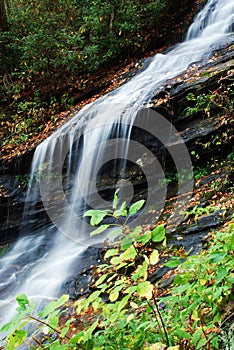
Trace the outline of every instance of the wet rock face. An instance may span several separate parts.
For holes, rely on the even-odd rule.
[[[1,212],[0,219],[0,244],[7,243],[17,238],[18,236],[21,223],[24,205],[25,199],[25,190],[14,177],[4,176],[0,176],[0,214]]]

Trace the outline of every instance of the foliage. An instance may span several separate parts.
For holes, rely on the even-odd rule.
[[[125,2],[96,0],[91,2],[67,0],[52,1],[44,0],[15,0],[3,1],[7,11],[1,8],[0,18],[2,15],[6,24],[0,28],[0,89],[1,105],[0,122],[4,129],[4,133],[0,134],[3,144],[19,145],[27,142],[35,133],[40,132],[55,114],[68,109],[74,104],[74,98],[71,94],[71,89],[77,89],[79,94],[80,86],[85,83],[90,74],[98,70],[116,63],[131,55],[144,52],[150,40],[145,40],[146,33],[153,32],[165,8],[166,1],[150,0]]]
[[[189,93],[186,97],[187,101],[193,106],[186,107],[183,114],[193,114],[202,111],[209,117],[212,109],[219,109],[221,113],[224,111],[228,114],[232,113],[233,109],[234,85],[234,84],[231,80],[228,75],[226,77],[222,77],[218,82],[218,88],[215,90],[205,94],[205,93],[197,95],[197,96],[193,93]],[[230,84],[229,82],[230,79]]]
[[[221,209],[218,207],[207,205],[209,206],[203,207],[199,205],[195,205],[191,210],[188,210],[184,212],[184,221],[185,221],[189,218],[194,218],[194,221],[197,221],[199,217],[203,216],[204,215],[208,215],[213,212],[218,211]]]
[[[164,263],[160,252],[162,246],[166,244],[165,229],[163,225],[159,225],[151,230],[139,226],[130,231],[127,224],[133,215],[143,208],[144,201],[138,201],[128,208],[125,203],[118,205],[118,196],[116,192],[112,210],[90,210],[85,213],[85,217],[90,217],[92,226],[101,224],[104,218],[110,216],[116,221],[117,231],[112,232],[116,238],[111,242],[105,253],[104,263],[97,267],[94,290],[88,297],[79,299],[75,303],[76,313],[69,317],[63,316],[69,314],[68,296],[64,295],[58,300],[47,304],[42,311],[36,313],[35,305],[31,304],[25,295],[17,296],[18,307],[16,316],[0,330],[8,333],[5,341],[7,350],[14,349],[19,345],[33,339],[37,349],[109,349],[166,349],[170,350],[189,349],[219,349],[219,332],[226,320],[221,321],[221,315],[228,301],[232,296],[234,281],[233,269],[234,247],[234,224],[230,223],[226,231],[215,232],[210,239],[207,249],[197,256],[188,256],[184,264],[177,256]],[[173,269],[180,265],[174,279],[174,285],[166,296],[158,297],[158,286],[149,280],[150,273],[160,266],[167,266]],[[28,329],[24,327],[33,321],[37,322]],[[40,333],[38,324],[42,326],[42,333]],[[36,347],[31,343],[31,349]],[[81,327],[76,327],[81,322]]]

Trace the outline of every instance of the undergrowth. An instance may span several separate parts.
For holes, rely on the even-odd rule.
[[[170,257],[165,228],[162,224],[150,229],[138,226],[130,230],[128,222],[145,205],[143,200],[136,202],[128,209],[125,202],[119,206],[116,192],[113,203],[113,210],[89,210],[85,215],[93,226],[101,225],[93,231],[92,235],[99,234],[114,225],[111,235],[115,237],[109,243],[104,256],[104,263],[97,266],[93,293],[76,301],[72,306],[75,311],[71,312],[71,304],[68,295],[64,295],[58,300],[47,304],[44,309],[38,312],[35,305],[29,301],[26,295],[18,295],[16,299],[19,305],[15,317],[0,329],[6,334],[4,341],[6,350],[16,349],[22,344],[28,344],[29,349],[49,349],[53,350],[88,349],[102,350],[123,349],[173,350],[186,349],[220,349],[223,326],[234,314],[223,317],[226,305],[233,300],[234,270],[234,223],[230,221],[227,227],[221,231],[210,233],[206,249],[196,256],[183,252],[183,263],[180,255],[176,253]],[[150,274],[161,267],[167,267],[174,281],[170,289],[161,290],[158,283],[151,283]],[[103,219],[110,216],[115,220],[116,224],[101,224]]]

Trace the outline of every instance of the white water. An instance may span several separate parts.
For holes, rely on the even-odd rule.
[[[33,160],[31,181],[32,189],[28,191],[23,230],[33,234],[19,239],[8,254],[1,259],[0,285],[2,298],[0,313],[0,324],[9,320],[14,308],[12,301],[17,293],[25,293],[30,299],[37,298],[52,298],[58,296],[61,286],[69,274],[74,262],[78,267],[80,253],[90,244],[94,242],[88,239],[86,228],[76,218],[83,206],[82,196],[93,207],[97,203],[101,206],[108,206],[96,194],[95,188],[92,183],[92,175],[96,173],[106,154],[105,144],[114,130],[119,132],[118,137],[128,139],[137,110],[154,95],[154,91],[166,80],[175,76],[182,72],[192,63],[202,60],[204,56],[213,49],[233,40],[233,36],[229,32],[234,20],[234,0],[210,0],[204,8],[198,15],[189,29],[185,42],[177,46],[166,54],[158,54],[154,56],[151,63],[147,69],[133,78],[114,92],[104,96],[97,101],[85,107],[67,123],[36,148]],[[31,204],[39,195],[39,191],[35,191],[34,184],[38,171],[42,172],[44,180],[41,189],[43,198],[47,198],[45,205],[52,220],[50,227],[42,229],[35,233],[27,220],[31,209]],[[73,153],[68,156],[67,165],[67,173],[72,183],[72,188],[68,196],[70,205],[61,203],[61,199],[64,195],[57,186],[60,179],[61,166],[67,153],[73,147]],[[116,151],[116,155],[125,159],[128,149],[128,140]],[[82,146],[74,145],[74,140],[79,140]],[[55,224],[59,229],[55,230]],[[88,196],[89,192],[93,195]]]

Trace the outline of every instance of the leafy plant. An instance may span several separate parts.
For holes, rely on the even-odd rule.
[[[221,320],[221,315],[228,301],[233,298],[232,294],[234,282],[234,224],[230,223],[226,231],[214,232],[208,244],[207,249],[195,256],[182,255],[188,258],[182,263],[178,255],[162,263],[162,256],[167,256],[167,252],[159,252],[166,242],[165,229],[163,225],[159,225],[151,230],[138,226],[131,231],[127,225],[129,218],[143,208],[144,201],[139,201],[127,208],[126,203],[119,205],[117,192],[115,194],[112,210],[90,210],[85,213],[85,217],[89,217],[92,225],[99,225],[107,216],[111,216],[115,223],[105,225],[117,225],[117,231],[112,232],[116,238],[105,248],[104,261],[95,269],[95,282],[92,286],[94,290],[88,297],[84,297],[76,301],[73,306],[77,311],[68,317],[68,295],[63,295],[58,301],[54,301],[46,305],[43,310],[36,312],[35,305],[31,303],[25,295],[17,296],[18,307],[17,314],[12,320],[2,327],[1,331],[8,333],[5,339],[6,350],[16,349],[19,345],[29,343],[33,339],[37,344],[36,349],[68,350],[73,349],[99,350],[110,349],[146,349],[150,350],[161,349],[170,350],[189,349],[193,350],[206,349],[219,350],[220,341],[224,342],[223,336],[218,335],[227,319]],[[150,282],[149,276],[158,266],[166,266],[174,270],[175,275],[172,288],[168,291],[166,296],[158,297],[158,285]],[[98,234],[108,227],[101,225],[94,234]],[[26,327],[32,322],[37,322],[30,328]]]

